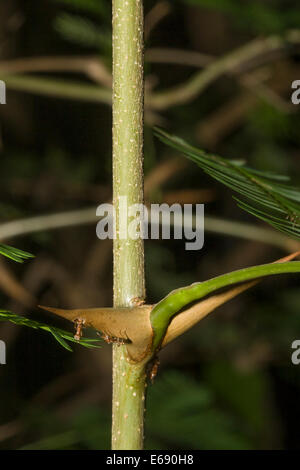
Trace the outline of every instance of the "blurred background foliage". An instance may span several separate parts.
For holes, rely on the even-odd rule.
[[[146,434],[146,449],[299,449],[300,391],[300,368],[291,363],[291,343],[300,336],[299,283],[297,275],[265,282],[223,307],[162,352],[158,378],[148,391]],[[148,106],[146,110],[145,149],[146,190],[148,202],[206,203],[206,218],[218,218],[222,228],[222,221],[236,221],[258,227],[266,226],[237,208],[228,190],[208,178],[196,167],[153,139],[152,125],[161,125],[203,148],[231,158],[246,159],[252,166],[291,175],[295,186],[300,184],[300,120],[297,106],[291,105],[291,82],[300,78],[299,49],[288,46],[279,53],[268,53],[220,77],[190,101],[160,110]],[[0,107],[1,153],[0,195],[1,225],[12,220],[96,206],[110,199],[111,193],[111,107],[105,102],[94,103],[25,91],[22,82],[17,91],[8,81],[7,104]],[[0,327],[0,338],[7,342],[7,364],[0,367],[0,449],[107,449],[110,445],[111,376],[111,348],[107,344],[99,351],[90,351],[75,345],[73,354],[64,350],[44,333],[4,323]],[[146,95],[184,83],[200,69],[233,50],[255,39],[284,34],[299,27],[300,13],[298,0],[192,0],[160,1],[146,0]],[[54,57],[50,69],[32,70],[31,75],[41,80],[47,77],[53,81],[108,87],[111,68],[111,3],[107,0],[2,0],[0,7],[0,71],[10,63],[16,72],[28,72],[27,60]],[[35,259],[20,266],[0,259],[0,307],[64,328],[70,326],[35,309],[36,304],[70,307],[111,305],[112,293],[111,241],[97,241],[93,224],[49,230],[45,229],[7,241],[36,255]],[[154,303],[174,288],[246,266],[271,261],[298,247],[285,239],[276,244],[269,231],[263,243],[243,236],[233,224],[231,234],[223,235],[208,227],[204,249],[198,252],[184,251],[184,241],[146,241],[147,300]],[[92,58],[92,65],[99,59],[102,66],[95,69],[85,62],[76,68],[64,58]],[[55,65],[62,57],[66,68]],[[15,61],[20,58],[22,63],[17,69]],[[186,56],[187,50],[197,55]]]

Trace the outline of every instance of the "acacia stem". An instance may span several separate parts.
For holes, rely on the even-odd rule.
[[[113,200],[116,213],[116,238],[114,242],[114,307],[123,307],[134,306],[137,299],[143,300],[145,296],[144,271],[144,248],[142,239],[134,240],[127,235],[124,239],[120,237],[121,227],[121,222],[118,216],[121,198],[127,197],[127,206],[143,203],[143,120],[144,98],[143,55],[143,0],[113,0]],[[116,450],[123,449],[128,450],[141,449],[143,444],[144,397],[145,383],[145,369],[144,365],[130,363],[126,353],[126,346],[113,346],[113,408],[112,431],[112,448]],[[127,219],[129,224],[129,218],[127,213]]]

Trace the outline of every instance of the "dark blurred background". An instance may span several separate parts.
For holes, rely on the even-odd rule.
[[[204,248],[200,251],[185,251],[184,241],[146,241],[147,302],[155,302],[172,289],[243,267],[275,260],[297,248],[297,243],[268,231],[259,242],[257,229],[268,227],[237,208],[229,191],[204,175],[198,168],[162,145],[153,136],[152,125],[160,125],[201,147],[227,157],[245,159],[254,167],[290,175],[294,184],[300,185],[300,161],[299,108],[291,103],[291,82],[300,78],[300,41],[293,47],[282,42],[278,50],[267,50],[221,74],[191,101],[158,109],[151,108],[151,94],[183,83],[221,57],[246,44],[272,36],[280,38],[293,31],[296,38],[300,27],[300,10],[298,0],[185,0],[159,1],[146,0],[146,90],[150,97],[145,116],[145,181],[147,202],[205,203],[207,226]],[[73,84],[102,88],[109,93],[111,66],[111,2],[104,0],[2,0],[0,4],[0,78],[7,79],[7,104],[0,106],[0,133],[1,169],[0,177],[1,239],[6,222],[32,217],[95,207],[111,198],[111,106],[104,100],[67,98],[65,84],[70,92]],[[300,367],[291,363],[292,341],[300,339],[299,282],[297,276],[284,276],[263,283],[224,306],[162,352],[160,369],[154,385],[149,386],[146,427],[146,449],[299,449],[300,393]],[[0,449],[108,449],[110,445],[111,381],[111,346],[104,344],[100,351],[90,351],[75,344],[73,353],[66,351],[46,333],[1,322],[0,337],[7,345],[7,364],[0,366]],[[35,254],[36,258],[21,265],[0,259],[0,307],[68,329],[69,325],[35,309],[37,304],[65,307],[112,306],[112,243],[96,239],[95,220],[85,224],[24,234],[5,236],[8,243]],[[29,93],[27,77],[35,77]]]

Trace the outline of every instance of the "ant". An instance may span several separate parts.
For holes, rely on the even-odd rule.
[[[111,335],[106,332],[101,332],[103,333],[96,333],[108,344],[117,344],[118,346],[123,345],[124,345],[130,342],[128,338],[126,336],[125,340],[124,338],[116,337]]]
[[[76,330],[75,331],[74,338],[75,340],[80,341],[80,340],[82,336],[82,330],[85,323],[85,320],[79,318],[74,321]]]

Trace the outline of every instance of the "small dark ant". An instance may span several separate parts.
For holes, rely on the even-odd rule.
[[[85,323],[85,320],[83,319],[77,319],[74,321],[76,330],[74,335],[74,339],[78,341],[80,341],[80,340],[82,336],[82,330]]]
[[[114,337],[106,332],[101,332],[103,333],[96,333],[108,344],[117,344],[118,346],[127,344],[131,341],[127,338]]]
[[[154,381],[154,380],[157,374],[160,363],[158,356],[156,356],[153,361],[151,367],[149,375],[149,376],[150,379],[153,385]]]

